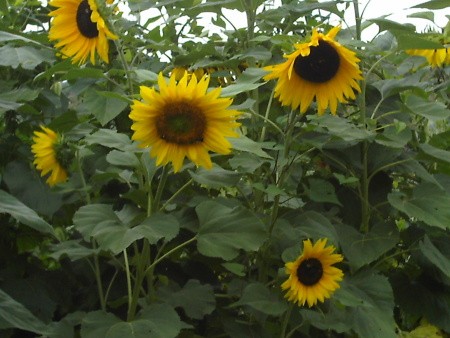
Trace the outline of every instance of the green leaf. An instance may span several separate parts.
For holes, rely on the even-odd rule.
[[[401,211],[410,217],[415,218],[429,225],[445,229],[450,228],[450,196],[435,185],[428,183],[423,183],[414,189],[412,196],[408,196],[402,192],[394,192],[388,195],[388,201],[393,207]]]
[[[407,17],[410,18],[419,18],[428,20],[434,23],[435,18],[434,13],[435,12],[429,11],[425,11],[421,12],[418,12],[409,14]]]
[[[124,167],[134,167],[136,168],[140,166],[140,162],[135,153],[131,152],[126,152],[117,150],[113,150],[107,154],[106,158],[107,162],[113,165]]]
[[[88,312],[83,319],[81,325],[81,337],[86,338],[94,338],[105,337],[110,328],[114,325],[121,322],[121,320],[112,314],[102,311]]]
[[[367,272],[359,275],[346,277],[346,283],[341,287],[345,288],[356,297],[361,299],[361,303],[347,308],[347,312],[346,317],[351,321],[353,329],[359,337],[370,338],[397,338],[396,329],[396,324],[393,317],[394,303],[394,299],[391,287],[386,277]],[[335,295],[336,300],[340,301],[339,290]]]
[[[82,106],[86,113],[94,115],[101,124],[103,126],[113,119],[123,111],[128,105],[128,100],[120,96],[116,93],[92,90],[86,92]]]
[[[304,238],[314,238],[312,239],[328,238],[332,242],[338,244],[338,235],[334,226],[326,217],[319,213],[315,211],[307,211],[299,214],[298,215],[295,220],[295,224],[303,237]]]
[[[415,27],[411,24],[404,24],[394,21],[382,18],[377,18],[375,19],[370,19],[370,22],[374,23],[379,26],[379,28],[380,32],[388,30],[389,31],[393,33],[401,31],[405,32],[414,33],[415,29]]]
[[[444,47],[438,42],[432,41],[422,37],[420,34],[406,34],[402,32],[397,34],[394,33],[398,44],[397,48],[400,50],[417,49],[438,49]]]
[[[249,306],[265,314],[275,316],[279,316],[283,314],[287,309],[287,305],[284,301],[279,299],[278,295],[273,292],[273,289],[269,290],[266,286],[260,283],[251,283],[245,287],[241,298],[236,302],[230,305],[230,307],[245,306]]]
[[[126,134],[120,133],[114,130],[108,129],[100,129],[94,133],[90,135],[86,136],[85,140],[88,145],[97,144],[110,148],[115,148],[124,151],[128,151],[136,148],[132,146],[132,142]]]
[[[222,168],[216,165],[214,165],[211,169],[207,170],[200,167],[196,172],[189,170],[189,175],[193,178],[195,182],[206,186],[209,188],[213,188],[218,189],[223,187],[227,187],[236,186],[240,179],[241,175],[234,171],[229,171]]]
[[[169,290],[171,289],[162,290],[160,297],[165,300],[165,302],[175,307],[182,307],[187,316],[193,319],[201,319],[206,315],[210,314],[214,311],[216,304],[213,287],[208,284],[203,285],[197,280],[189,280],[181,290],[177,291]]]
[[[222,89],[221,96],[224,97],[228,97],[235,96],[240,93],[250,91],[259,87],[265,83],[263,82],[259,82],[262,77],[268,73],[264,70],[259,68],[247,68],[241,75],[237,80],[236,83],[230,85]]]
[[[256,142],[245,136],[242,135],[238,138],[230,138],[229,140],[231,143],[234,149],[254,154],[261,158],[272,159],[272,157],[263,150],[262,151],[262,146],[261,144]]]
[[[213,257],[220,257],[226,260],[230,260],[237,256],[240,249],[247,251],[257,251],[266,239],[266,233],[263,223],[254,215],[249,211],[241,207],[230,208],[213,201],[207,201],[197,205],[196,210],[200,224],[197,241],[197,246],[200,253],[206,256]]]
[[[49,63],[53,61],[53,54],[48,51],[39,49],[29,46],[17,47],[13,47],[9,45],[4,46],[0,47],[0,66],[4,66],[11,67],[15,69],[21,66],[22,68],[31,70],[37,68],[35,67],[44,62],[49,62]]]
[[[132,338],[145,338],[152,337],[151,333],[152,327],[152,323],[148,320],[136,320],[131,322],[119,322],[113,325],[108,329],[106,333],[105,338],[125,338],[123,337]]]
[[[443,273],[450,279],[450,259],[440,252],[439,249],[434,246],[427,235],[425,235],[424,240],[419,243],[419,247],[421,251],[427,259],[435,265]]]
[[[23,41],[29,43],[35,44],[41,46],[42,46],[42,44],[38,42],[28,38],[24,37],[20,35],[13,34],[5,31],[0,31],[0,42],[13,41]]]
[[[144,220],[141,224],[133,228],[135,232],[146,238],[151,244],[156,244],[160,239],[164,238],[166,242],[170,241],[178,234],[179,230],[179,223],[177,219],[172,215],[159,213],[155,213],[149,217]]]
[[[135,69],[131,72],[133,72],[136,78],[136,81],[139,83],[145,82],[156,83],[158,79],[158,74],[146,69]]]
[[[133,228],[130,228],[122,222],[116,213],[112,210],[112,206],[103,204],[92,204],[81,207],[75,214],[73,218],[74,226],[83,236],[86,241],[90,241],[91,236],[96,239],[101,249],[105,250],[109,250],[116,254],[122,251],[135,241],[142,238],[143,234]]]
[[[63,257],[68,257],[72,261],[76,261],[83,258],[88,257],[97,253],[97,250],[92,249],[82,245],[79,240],[68,240],[52,245],[50,248],[51,254],[48,255],[56,260],[60,260]]]
[[[331,183],[325,180],[321,179],[313,178],[309,178],[308,183],[309,187],[306,189],[310,199],[316,202],[326,202],[341,205],[341,204],[337,198],[334,187]]]
[[[420,144],[419,147],[425,154],[430,156],[441,161],[448,163],[450,163],[450,151],[448,151],[434,147],[429,144]]]
[[[167,304],[153,304],[143,309],[138,315],[138,320],[143,319],[148,321],[152,331],[148,338],[176,338],[182,329],[190,328],[191,326],[181,321],[176,311],[172,307]]]
[[[243,277],[246,275],[245,271],[246,269],[244,265],[237,263],[226,262],[221,264],[224,267],[229,271],[238,276]]]
[[[15,300],[2,290],[0,288],[0,329],[11,328],[16,328],[41,334],[45,335],[47,332],[47,328],[45,324],[37,318],[26,308],[20,303]]]
[[[397,94],[406,90],[420,88],[422,85],[419,76],[417,72],[416,74],[409,76],[404,77],[400,79],[390,79],[380,80],[373,83],[374,87],[378,89],[382,96],[383,100],[389,97]]]
[[[398,243],[399,239],[398,233],[394,227],[387,224],[378,224],[372,227],[368,234],[363,234],[352,227],[344,224],[336,224],[336,229],[339,236],[339,243],[341,244],[344,255],[353,268],[358,269],[361,267],[374,261],[386,252],[393,248]]]
[[[414,95],[409,95],[406,100],[405,106],[413,113],[420,116],[424,117],[434,122],[443,120],[447,119],[450,115],[450,109],[448,109],[444,103],[435,100],[433,101]]]
[[[52,226],[38,216],[36,212],[28,207],[13,196],[9,194],[2,190],[0,190],[0,213],[5,213],[9,214],[19,222],[24,224],[40,232],[48,234],[55,236],[54,230]]]
[[[449,4],[447,0],[433,0],[426,2],[416,5],[410,8],[423,8],[435,10],[448,8]]]

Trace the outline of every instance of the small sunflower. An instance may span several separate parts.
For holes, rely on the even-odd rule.
[[[314,29],[310,42],[294,44],[296,50],[292,53],[284,56],[287,60],[281,64],[264,67],[270,73],[264,77],[265,80],[278,79],[275,89],[275,95],[283,105],[290,106],[294,109],[300,108],[300,113],[305,113],[311,103],[315,98],[318,108],[318,114],[322,115],[329,105],[332,114],[336,113],[338,102],[346,103],[348,99],[355,99],[355,91],[360,92],[360,87],[357,81],[362,79],[361,72],[358,66],[359,60],[354,52],[346,48],[333,39],[340,30],[339,26],[333,28],[325,35]]]
[[[309,239],[303,241],[303,252],[295,261],[286,263],[286,273],[290,276],[281,286],[283,290],[288,290],[285,296],[288,300],[303,306],[306,302],[310,308],[318,302],[316,301],[324,302],[325,298],[329,298],[334,291],[340,287],[338,282],[342,280],[344,275],[340,269],[332,266],[333,264],[343,261],[343,256],[339,254],[333,254],[335,247],[331,246],[325,247],[327,239],[319,239],[313,246]]]
[[[443,67],[446,65],[450,65],[450,48],[443,48],[439,49],[414,49],[405,51],[410,55],[416,55],[420,56],[425,57],[428,63],[434,68],[439,67]]]
[[[51,186],[53,186],[59,183],[66,181],[68,175],[66,170],[67,162],[66,149],[63,149],[64,145],[59,135],[49,128],[41,126],[42,131],[35,131],[33,139],[34,143],[31,148],[35,158],[33,163],[34,163],[37,169],[41,171],[41,177],[51,173],[46,182]]]
[[[54,46],[60,49],[64,57],[72,57],[72,63],[84,64],[89,56],[92,64],[95,64],[95,59],[96,51],[104,62],[109,63],[109,47],[107,38],[112,39],[117,39],[117,36],[112,33],[107,26],[104,19],[100,14],[95,0],[50,0],[49,5],[58,8],[48,14],[53,17],[50,28],[49,35],[49,41],[58,41]]]
[[[240,136],[233,130],[241,125],[235,120],[241,113],[235,110],[227,109],[233,101],[229,98],[219,98],[221,87],[208,91],[209,79],[206,75],[199,79],[194,75],[189,76],[187,71],[179,82],[176,81],[176,73],[172,74],[168,83],[160,72],[158,78],[159,92],[152,88],[141,86],[140,91],[143,101],[134,100],[129,118],[134,121],[131,128],[134,132],[132,139],[140,142],[140,147],[151,147],[150,155],[157,158],[157,165],[164,165],[172,161],[175,173],[181,169],[185,157],[187,157],[198,166],[210,169],[212,164],[208,151],[212,151],[220,154],[228,154],[231,150],[231,143],[225,138]]]

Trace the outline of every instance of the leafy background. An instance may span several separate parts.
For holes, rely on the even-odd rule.
[[[130,8],[129,16],[119,10],[108,19],[120,39],[111,43],[109,64],[77,66],[59,58],[47,38],[50,7],[36,0],[0,1],[0,149],[0,336],[5,337],[357,337],[367,338],[422,337],[449,337],[450,327],[450,191],[449,68],[429,68],[423,58],[406,55],[405,49],[437,47],[424,35],[417,33],[414,26],[381,18],[361,21],[339,33],[339,42],[358,52],[364,79],[358,100],[339,107],[337,116],[317,116],[313,108],[302,116],[282,106],[272,97],[274,83],[264,83],[262,66],[281,62],[283,52],[290,52],[293,44],[311,32],[312,27],[330,28],[330,22],[353,8],[349,1],[284,1],[274,8],[270,2],[222,0],[210,1],[130,1],[118,5]],[[209,71],[213,86],[223,86],[222,96],[234,97],[234,108],[243,111],[241,138],[232,140],[234,150],[231,156],[213,156],[214,168],[209,171],[187,164],[179,175],[155,166],[154,161],[130,139],[130,101],[138,97],[138,85],[154,86],[159,71],[168,74],[175,66]],[[313,309],[290,305],[284,298],[279,285],[285,280],[284,263],[297,258],[304,238],[328,238],[343,254],[344,282],[330,300]],[[50,189],[32,165],[31,137],[40,124],[45,124],[77,143],[77,153],[68,182]],[[423,18],[433,21],[433,10],[448,8],[448,0],[432,0],[417,6]],[[223,8],[238,10],[247,20],[246,28],[230,29]],[[374,24],[380,31],[370,42],[361,41],[361,31]],[[212,23],[206,28],[197,21],[206,13],[214,13]],[[143,10],[154,8],[159,14],[144,21],[139,20]]]

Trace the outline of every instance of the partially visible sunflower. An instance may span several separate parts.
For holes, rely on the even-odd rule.
[[[313,246],[309,239],[303,241],[303,253],[294,261],[285,264],[286,272],[290,277],[281,285],[283,290],[288,290],[285,296],[290,301],[303,306],[306,302],[310,308],[319,302],[324,302],[325,298],[329,298],[334,291],[340,287],[338,283],[343,279],[344,274],[340,269],[332,266],[333,264],[343,261],[343,256],[339,254],[334,254],[335,246],[326,246],[327,239],[319,239]]]
[[[49,128],[41,126],[42,131],[35,131],[33,139],[34,143],[31,148],[35,158],[33,163],[34,163],[37,169],[41,171],[41,176],[44,176],[50,173],[50,175],[46,181],[51,187],[59,183],[66,181],[68,175],[66,169],[68,162],[69,162],[67,156],[62,155],[67,153],[66,149],[63,149],[64,145],[59,135]]]
[[[52,17],[49,35],[49,41],[58,41],[55,45],[61,52],[64,57],[72,57],[72,63],[84,64],[89,56],[91,64],[95,64],[95,56],[96,52],[104,62],[109,63],[109,58],[108,54],[109,50],[108,39],[117,39],[117,36],[110,31],[106,24],[104,19],[100,14],[95,0],[50,0],[49,5],[58,8],[48,14]]]
[[[265,80],[278,79],[275,89],[275,95],[283,105],[296,109],[300,106],[300,112],[305,113],[313,100],[317,102],[318,115],[322,115],[329,105],[332,114],[336,113],[338,102],[346,103],[348,99],[355,99],[355,91],[360,92],[360,87],[357,81],[362,79],[361,72],[358,66],[359,60],[354,52],[346,48],[334,40],[341,27],[337,26],[333,28],[325,35],[314,28],[310,42],[294,44],[296,50],[292,53],[284,56],[287,60],[281,64],[264,67],[270,73],[264,77]]]
[[[420,56],[425,57],[428,63],[433,67],[443,67],[446,65],[450,65],[450,48],[442,48],[440,49],[413,49],[405,51],[410,55],[416,55]]]
[[[206,75],[199,79],[194,75],[189,76],[186,71],[184,75],[177,84],[176,73],[171,74],[168,84],[161,72],[158,77],[159,92],[152,88],[141,86],[140,91],[143,101],[134,101],[131,108],[130,118],[133,122],[131,128],[134,132],[132,139],[140,142],[140,147],[151,147],[150,155],[157,158],[157,165],[163,165],[172,162],[175,173],[181,169],[185,157],[187,157],[198,166],[204,167],[208,169],[212,167],[209,151],[227,155],[231,150],[231,143],[225,138],[240,136],[233,130],[241,124],[235,121],[241,113],[235,110],[227,109],[232,103],[232,98],[219,98],[221,87],[208,91],[209,79]]]

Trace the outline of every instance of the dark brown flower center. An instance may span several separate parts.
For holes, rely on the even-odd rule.
[[[314,46],[310,47],[310,54],[304,57],[300,55],[294,60],[294,70],[297,75],[305,80],[315,83],[323,83],[328,81],[334,77],[339,69],[340,61],[339,55],[335,48],[328,43],[320,39],[318,46]]]
[[[167,142],[183,145],[195,144],[203,141],[204,134],[206,127],[206,119],[202,111],[198,107],[187,101],[180,101],[178,102],[172,102],[166,105],[162,114],[156,120],[156,129],[159,136]]]
[[[322,264],[318,259],[314,258],[310,258],[301,262],[297,270],[297,277],[300,282],[304,285],[309,286],[314,285],[319,282],[322,277],[323,273],[323,269]]]
[[[98,36],[99,32],[97,28],[97,24],[91,21],[91,17],[92,11],[87,0],[83,0],[79,5],[77,10],[76,19],[78,29],[83,36],[87,38],[94,38]]]

